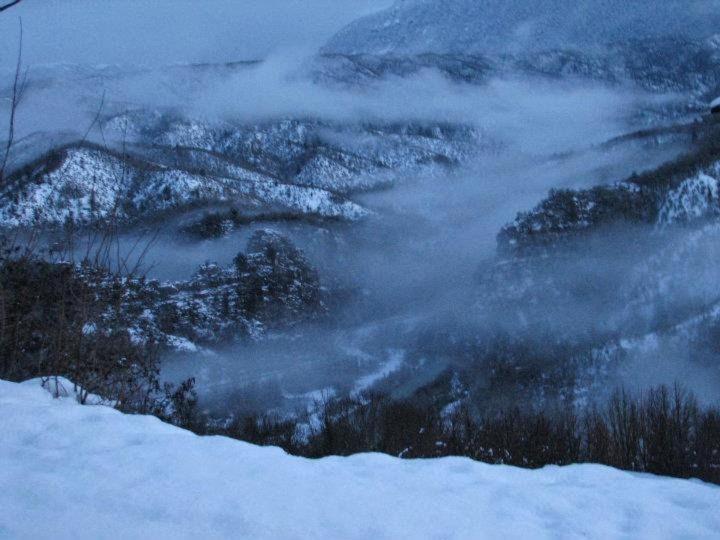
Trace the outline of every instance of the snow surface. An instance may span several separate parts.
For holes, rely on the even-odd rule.
[[[596,465],[549,467],[536,471],[477,463],[463,458],[408,461],[381,455],[363,455],[314,461],[292,457],[275,448],[262,448],[221,437],[199,437],[150,417],[126,415],[106,406],[81,406],[72,397],[55,399],[35,381],[19,384],[0,381],[0,538],[304,538],[361,539],[368,538],[689,538],[714,537],[720,529],[720,487],[698,482],[627,473]]]
[[[659,211],[658,224],[663,226],[681,223],[688,223],[698,219],[717,216],[720,212],[720,188],[719,184],[720,172],[720,160],[711,166],[684,181],[675,189],[668,193]]]

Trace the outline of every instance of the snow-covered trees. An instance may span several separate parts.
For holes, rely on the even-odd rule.
[[[317,272],[298,249],[286,238],[272,230],[259,230],[251,237],[246,254],[240,254],[234,259],[239,278],[238,292],[241,301],[247,312],[255,314],[264,320],[279,321],[302,316],[322,309],[319,278]]]

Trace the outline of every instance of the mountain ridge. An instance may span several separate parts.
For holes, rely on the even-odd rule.
[[[385,10],[359,19],[339,31],[322,49],[325,53],[359,54],[364,53],[387,54],[415,54],[431,52],[475,53],[491,53],[546,50],[556,48],[590,48],[605,45],[632,37],[688,36],[706,38],[716,33],[720,19],[720,4],[714,0],[687,2],[668,0],[661,2],[643,0],[630,3],[619,0],[587,0],[580,2],[569,0],[452,0],[441,2],[431,0],[401,1]]]

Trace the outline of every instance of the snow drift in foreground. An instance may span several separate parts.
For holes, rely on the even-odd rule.
[[[711,537],[720,529],[720,488],[702,483],[627,473],[600,466],[549,467],[538,471],[487,465],[460,458],[405,461],[377,454],[312,461],[292,457],[275,448],[262,448],[221,437],[199,437],[150,417],[124,415],[106,406],[81,406],[72,398],[54,399],[36,383],[16,384],[0,381],[0,538],[276,538],[573,538],[636,538]]]

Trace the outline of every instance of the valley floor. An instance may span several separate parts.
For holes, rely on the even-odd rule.
[[[330,538],[337,539],[372,538],[709,538],[720,532],[720,488],[705,483],[621,472],[604,466],[547,467],[536,471],[483,464],[460,458],[410,461],[372,454],[312,461],[288,456],[279,449],[257,447],[223,437],[199,437],[150,417],[126,415],[106,406],[81,406],[72,398],[53,399],[36,381],[20,384],[0,382],[0,538]]]

